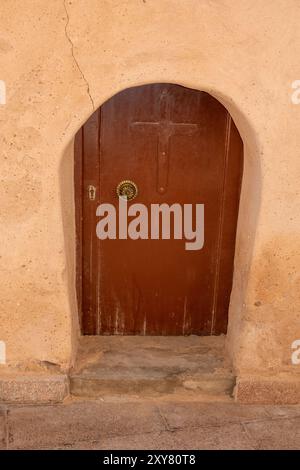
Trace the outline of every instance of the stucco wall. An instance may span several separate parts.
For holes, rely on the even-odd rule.
[[[130,86],[154,82],[171,82],[207,91],[222,101],[234,118],[245,144],[245,165],[235,263],[234,285],[231,302],[228,341],[228,352],[239,378],[274,376],[282,381],[300,381],[300,366],[291,365],[291,342],[300,337],[300,238],[299,183],[300,179],[299,130],[300,105],[291,104],[292,82],[300,77],[299,55],[300,47],[300,4],[298,0],[64,0],[2,0],[0,8],[0,79],[5,80],[7,88],[7,105],[0,105],[1,160],[0,209],[1,224],[0,261],[0,340],[6,341],[8,365],[22,367],[45,361],[57,363],[65,370],[72,362],[76,348],[77,320],[74,302],[74,213],[72,189],[72,140],[77,130],[101,103],[117,92]]]

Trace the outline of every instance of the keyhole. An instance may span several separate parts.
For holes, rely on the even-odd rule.
[[[91,185],[89,185],[88,188],[88,195],[90,200],[95,200],[96,194],[96,190],[95,186]]]

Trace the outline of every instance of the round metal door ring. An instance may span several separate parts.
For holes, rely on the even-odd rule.
[[[119,183],[116,190],[117,194],[117,196],[127,200],[128,201],[132,200],[137,196],[138,192],[138,188],[136,184],[132,181],[128,180],[124,180]]]

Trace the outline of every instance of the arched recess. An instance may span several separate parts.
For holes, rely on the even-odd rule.
[[[203,86],[199,87],[191,83],[178,83],[182,86],[207,92],[221,103],[229,112],[239,132],[244,144],[244,160],[243,177],[240,200],[236,237],[233,279],[229,310],[229,318],[227,336],[227,352],[234,366],[238,367],[238,353],[241,340],[241,332],[243,325],[243,309],[247,293],[248,278],[251,265],[252,253],[255,238],[256,226],[260,203],[261,184],[260,167],[258,156],[258,146],[251,127],[243,114],[234,103],[226,95]],[[73,181],[74,137],[65,148],[60,166],[62,205],[65,241],[67,248],[66,252],[68,263],[68,280],[70,301],[72,306],[72,332],[74,339],[74,355],[76,351],[76,340],[80,330],[76,305],[75,272],[76,263],[75,256],[75,245],[76,241],[74,217],[74,192]],[[115,93],[110,93],[107,97],[96,102],[95,109],[121,90],[115,90]],[[133,83],[131,87],[148,84],[144,83]],[[82,116],[81,125],[86,121],[86,116]],[[71,184],[65,185],[66,178]],[[65,206],[72,210],[65,210]]]

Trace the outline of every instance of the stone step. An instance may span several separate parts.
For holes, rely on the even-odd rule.
[[[230,370],[224,366],[224,337],[199,337],[195,336],[185,337],[134,337],[130,336],[122,337],[82,337],[75,368],[70,372],[70,393],[76,396],[87,397],[94,397],[106,395],[117,395],[132,394],[145,395],[170,394],[185,391],[190,391],[214,395],[223,395],[230,396],[233,390],[235,379]]]
[[[197,391],[214,395],[224,394],[228,396],[232,394],[235,383],[234,377],[230,376],[226,377],[200,376],[183,379],[180,375],[155,377],[149,377],[149,371],[145,369],[144,373],[136,375],[135,371],[130,374],[126,374],[126,371],[118,371],[114,370],[110,378],[106,376],[93,377],[76,375],[71,375],[70,380],[70,391],[72,395],[84,397],[95,397],[104,395],[145,394],[168,394],[183,391],[181,390]]]

